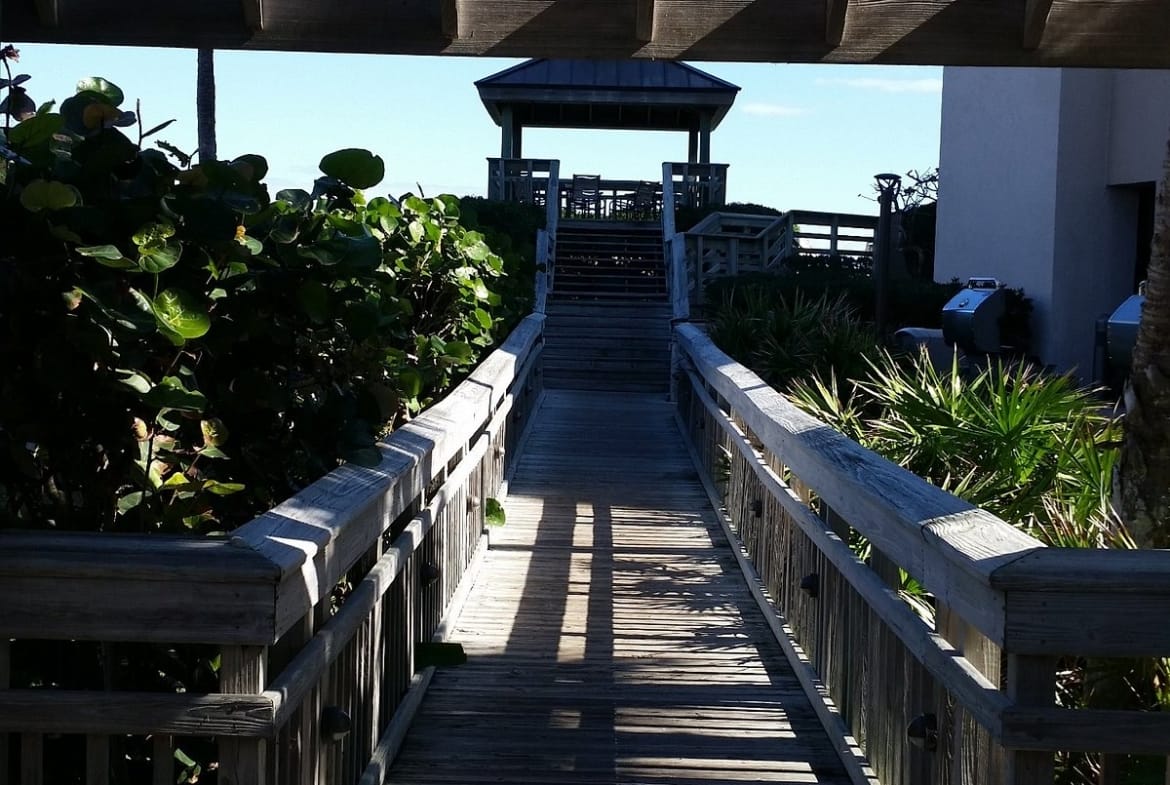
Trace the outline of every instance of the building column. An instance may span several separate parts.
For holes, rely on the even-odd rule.
[[[688,133],[688,154],[687,161],[695,164],[698,160],[699,138],[698,127],[692,127]]]
[[[522,145],[523,125],[518,119],[514,119],[512,127],[512,158],[522,158]]]

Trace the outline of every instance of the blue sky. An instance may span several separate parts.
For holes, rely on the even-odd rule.
[[[341,147],[367,147],[386,159],[387,179],[372,191],[398,194],[421,187],[425,193],[483,194],[486,184],[486,158],[499,153],[499,133],[479,101],[473,82],[521,60],[240,52],[216,52],[219,155],[224,158],[255,151],[269,160],[271,189],[309,186],[323,154]],[[728,199],[791,208],[874,213],[877,207],[869,199],[873,173],[937,166],[942,71],[938,68],[704,63],[693,64],[743,88],[734,106],[712,137],[712,161],[729,163]],[[147,126],[175,117],[178,121],[159,136],[187,150],[195,149],[195,53],[187,50],[21,45],[20,70],[34,77],[26,86],[37,102],[70,95],[78,78],[104,76],[123,88],[129,104],[139,98]],[[561,173],[596,173],[607,177],[659,179],[663,160],[686,160],[686,134],[525,129],[524,155],[561,159]]]

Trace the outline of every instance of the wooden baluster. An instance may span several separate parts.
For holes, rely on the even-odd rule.
[[[20,785],[44,785],[44,769],[43,734],[37,733],[22,733],[21,738],[20,771]]]
[[[105,735],[91,734],[86,736],[86,785],[109,785],[109,762],[110,752],[109,737]]]
[[[1055,704],[1055,682],[1056,660],[1050,657],[1028,656],[1009,654],[1007,658],[1007,693],[1018,707],[1047,707]],[[1054,756],[1052,752],[1043,752],[1008,750],[1006,754],[1003,781],[1004,785],[1051,785],[1054,778]]]
[[[174,785],[175,779],[173,749],[173,739],[170,735],[162,734],[155,734],[152,738],[152,785]]]
[[[220,764],[218,772],[219,782],[225,785],[266,785],[266,742],[262,739],[227,737],[218,738]],[[225,646],[221,648],[220,692],[232,694],[257,694],[265,690],[266,680],[267,649],[263,647]]]

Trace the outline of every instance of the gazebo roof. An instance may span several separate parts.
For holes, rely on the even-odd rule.
[[[699,113],[710,114],[712,128],[718,125],[735,100],[739,87],[684,63],[672,61],[631,60],[533,59],[475,82],[484,106],[498,125],[501,121],[501,107],[509,106],[516,121],[526,126],[675,130],[687,130],[694,127]]]

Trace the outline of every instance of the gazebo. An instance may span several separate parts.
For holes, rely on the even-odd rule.
[[[734,102],[739,87],[686,64],[672,61],[631,60],[533,59],[475,82],[484,106],[501,130],[500,158],[489,158],[489,197],[545,204],[553,182],[559,182],[559,161],[523,157],[523,129],[527,127],[675,131],[688,134],[688,161],[664,164],[664,177],[677,177],[681,187],[675,190],[683,203],[716,204],[724,202],[727,166],[710,161],[710,137]],[[623,204],[633,208],[640,198],[649,205],[651,187],[660,194],[661,183],[595,178],[565,180],[565,190],[558,189],[559,197],[569,209],[583,186],[596,190],[595,212],[607,216],[617,214]]]

